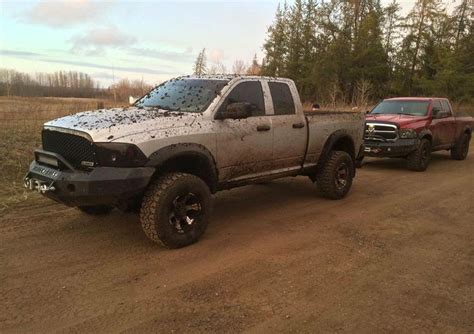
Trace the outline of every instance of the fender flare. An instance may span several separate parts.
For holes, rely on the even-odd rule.
[[[329,153],[333,148],[336,143],[341,139],[345,139],[349,140],[352,145],[352,152],[349,153],[354,162],[356,160],[357,154],[353,139],[346,129],[339,129],[331,134],[327,139],[325,143],[317,162],[317,171],[319,172],[322,167],[326,161],[328,157]],[[355,167],[352,174],[355,175]]]
[[[432,144],[433,144],[434,137],[432,133],[429,129],[425,128],[418,134],[418,139],[420,140],[428,136],[432,139],[431,140]]]
[[[206,163],[208,171],[210,172],[209,178],[211,191],[216,189],[218,181],[218,173],[216,161],[211,152],[203,145],[194,143],[180,143],[163,147],[152,153],[148,158],[149,160],[146,166],[156,168],[173,159],[186,156],[194,156],[200,159]]]

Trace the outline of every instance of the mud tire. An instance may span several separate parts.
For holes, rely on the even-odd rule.
[[[471,137],[468,133],[464,133],[458,142],[451,150],[450,155],[451,153],[451,158],[455,160],[465,160],[468,154],[470,141]]]
[[[113,209],[113,207],[112,206],[102,205],[97,205],[95,206],[79,206],[78,208],[80,211],[89,215],[93,215],[97,216],[106,215],[110,213]]]
[[[143,230],[149,239],[168,248],[179,248],[187,246],[194,243],[199,240],[207,228],[211,207],[211,195],[208,185],[201,179],[191,174],[179,173],[175,172],[165,174],[159,177],[150,184],[143,198],[140,213],[140,219]],[[193,194],[198,200],[200,210],[194,221],[192,226],[185,225],[186,231],[183,227],[180,231],[176,226],[171,223],[172,219],[174,205],[178,198],[187,196],[189,194]]]
[[[316,175],[316,181],[319,193],[323,197],[334,200],[341,199],[347,195],[351,187],[354,174],[354,164],[350,155],[343,151],[331,151],[328,158],[323,167]],[[344,170],[345,176],[345,184],[341,183],[340,174],[342,169]]]
[[[431,142],[427,139],[422,139],[419,143],[417,149],[408,155],[407,160],[408,169],[414,171],[422,172],[426,170],[428,166],[431,156]]]

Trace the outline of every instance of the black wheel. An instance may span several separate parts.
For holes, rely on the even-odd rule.
[[[465,132],[459,141],[451,150],[451,158],[455,160],[463,160],[467,157],[469,149],[470,139],[471,139],[469,134],[466,133]]]
[[[341,151],[331,151],[327,160],[324,166],[318,173],[316,177],[317,186],[321,195],[326,198],[333,199],[341,199],[347,194],[351,187],[354,174],[354,166],[352,158],[348,153]]]
[[[357,168],[361,168],[363,164],[363,160],[364,158],[363,156],[358,158],[355,161],[355,167]]]
[[[90,215],[105,215],[109,213],[113,210],[113,207],[105,205],[98,205],[94,206],[79,206],[78,209],[83,212]]]
[[[407,156],[408,165],[408,169],[415,171],[424,171],[427,169],[431,156],[431,142],[427,139],[422,139],[419,144],[416,150],[411,153]]]
[[[203,234],[207,228],[210,211],[211,201],[211,196],[209,188],[204,181],[193,175],[182,173],[169,173],[161,176],[150,185],[144,196],[140,212],[140,220],[144,231],[148,238],[169,248],[178,248],[186,246],[196,242]]]

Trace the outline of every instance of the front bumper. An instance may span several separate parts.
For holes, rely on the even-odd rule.
[[[408,155],[412,152],[418,147],[419,139],[399,139],[395,141],[391,142],[367,141],[367,139],[364,143],[364,151],[363,155],[373,157],[404,157]]]
[[[29,171],[25,177],[25,186],[32,190],[37,190],[47,197],[64,204],[71,206],[104,205],[117,205],[134,197],[143,193],[156,169],[149,167],[126,168],[106,167],[96,167],[89,171],[68,170],[61,170],[49,167],[34,160],[30,166]]]

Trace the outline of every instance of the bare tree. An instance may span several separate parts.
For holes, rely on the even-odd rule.
[[[373,87],[369,80],[361,79],[357,81],[356,86],[356,91],[354,95],[355,97],[355,103],[358,107],[365,108],[366,108],[369,102],[370,98],[370,94]]]
[[[236,60],[233,65],[232,68],[232,70],[233,74],[240,75],[245,74],[247,70],[247,68],[244,61],[240,60]]]
[[[219,62],[213,62],[211,66],[207,71],[207,74],[215,75],[216,74],[223,74],[227,73],[227,70],[224,64],[218,61]]]

